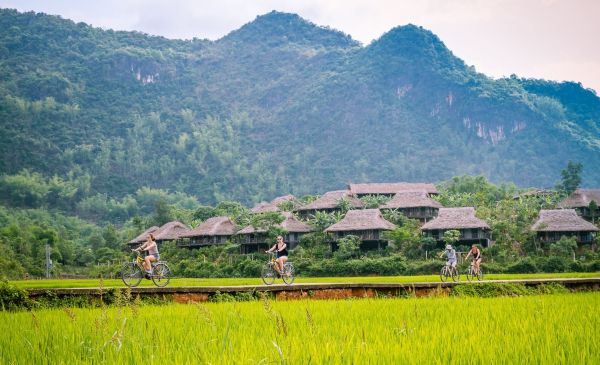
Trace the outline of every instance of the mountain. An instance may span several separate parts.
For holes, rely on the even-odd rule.
[[[338,189],[348,182],[381,181],[438,181],[460,174],[482,174],[496,182],[512,181],[522,186],[553,186],[568,159],[584,163],[584,185],[594,185],[600,177],[600,100],[596,94],[577,83],[561,83],[512,77],[493,81],[456,57],[434,33],[412,24],[395,28],[365,47],[339,31],[315,25],[294,14],[270,12],[217,40],[172,40],[136,32],[104,30],[49,15],[1,9],[0,18],[0,173],[14,174],[25,168],[50,176],[87,176],[90,180],[90,193],[121,197],[145,186],[186,192],[209,204],[226,198],[251,203],[285,193],[300,195]]]

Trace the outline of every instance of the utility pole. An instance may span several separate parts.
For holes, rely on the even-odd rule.
[[[46,263],[46,278],[49,279],[50,277],[50,272],[52,268],[52,261],[50,257],[51,251],[51,247],[47,244],[45,245]]]

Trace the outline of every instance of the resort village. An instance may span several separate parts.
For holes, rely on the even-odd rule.
[[[432,238],[441,244],[446,231],[455,230],[461,233],[456,244],[468,245],[475,244],[485,247],[493,246],[494,242],[489,223],[477,217],[476,207],[457,207],[447,208],[435,199],[439,193],[434,184],[428,183],[371,183],[349,184],[346,189],[327,192],[308,203],[300,204],[298,199],[292,195],[278,197],[269,202],[261,202],[251,209],[251,214],[280,213],[284,219],[277,225],[285,234],[284,240],[292,250],[297,246],[302,236],[316,229],[308,221],[321,213],[338,214],[342,219],[324,229],[331,250],[337,250],[337,241],[349,235],[360,237],[360,250],[381,250],[388,245],[384,232],[392,230],[397,226],[383,217],[388,212],[399,213],[418,222],[423,236]],[[240,245],[240,253],[247,254],[267,249],[273,244],[268,237],[266,228],[249,225],[241,228],[229,216],[218,216],[207,219],[194,229],[176,221],[169,222],[160,227],[152,226],[127,243],[133,247],[145,241],[151,233],[159,244],[166,241],[176,241],[179,247],[198,248],[234,242]],[[600,200],[600,189],[579,189],[558,203],[555,209],[540,209],[538,219],[530,228],[539,244],[548,244],[560,240],[563,236],[575,238],[578,244],[593,244],[595,235],[599,229],[592,223],[595,219],[593,208]],[[528,196],[545,194],[544,189],[517,195],[513,199],[522,199]],[[382,204],[375,208],[366,207],[363,201],[366,196]]]

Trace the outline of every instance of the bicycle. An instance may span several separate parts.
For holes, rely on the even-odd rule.
[[[469,267],[466,272],[466,277],[469,282],[476,278],[479,281],[483,280],[483,272],[480,266],[479,270],[475,270],[474,262],[472,261]]]
[[[450,276],[455,283],[459,280],[459,275],[458,270],[454,266],[447,264],[445,265],[444,265],[440,271],[440,278],[442,282],[446,282],[447,281]]]
[[[276,275],[279,275],[287,285],[291,285],[295,280],[293,263],[287,261],[283,266],[283,273],[280,272],[275,253],[269,253],[270,258],[268,262],[264,265],[261,271],[261,279],[265,285],[270,285],[274,282]]]
[[[129,287],[137,287],[146,273],[145,269],[143,265],[144,260],[141,256],[138,251],[132,250],[137,254],[135,259],[130,263],[126,264],[121,271],[121,278],[125,285]],[[162,261],[152,262],[151,271],[149,277],[157,287],[165,287],[170,282],[171,272],[166,262]]]

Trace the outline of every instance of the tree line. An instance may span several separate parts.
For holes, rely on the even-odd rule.
[[[115,263],[127,259],[126,242],[150,226],[178,220],[193,228],[213,216],[230,216],[240,228],[249,225],[267,229],[271,238],[286,233],[276,226],[283,220],[280,213],[251,214],[249,208],[239,202],[223,201],[213,206],[200,204],[196,198],[180,193],[171,193],[157,189],[143,188],[122,199],[86,194],[86,178],[73,176],[63,179],[54,176],[49,178],[27,170],[15,175],[3,175],[0,179],[0,244],[3,255],[0,264],[0,276],[19,278],[29,275],[35,277],[43,276],[45,269],[45,245],[51,246],[54,274],[84,275],[115,274],[119,268],[114,265],[97,266],[97,263]],[[599,257],[592,246],[577,246],[573,238],[564,238],[555,243],[544,246],[536,242],[529,228],[537,218],[540,209],[550,209],[579,185],[582,165],[571,161],[562,172],[562,178],[553,194],[514,197],[522,191],[513,184],[493,184],[482,176],[458,176],[437,185],[440,193],[436,198],[446,207],[475,206],[478,217],[489,222],[495,244],[488,248],[483,248],[487,270],[499,272],[574,271],[597,270]],[[341,219],[351,205],[342,198],[338,203],[341,211],[336,213],[319,212],[305,220],[316,229],[303,237],[292,253],[303,275],[322,275],[326,269],[333,275],[432,273],[439,262],[424,259],[444,248],[432,238],[421,235],[418,223],[393,210],[384,212],[384,217],[398,226],[384,235],[390,244],[383,251],[367,252],[360,251],[358,237],[348,236],[338,242],[338,249],[331,252],[324,229]],[[162,248],[164,257],[172,263],[175,272],[183,276],[241,276],[257,274],[262,262],[259,255],[247,256],[239,255],[239,242],[234,239],[224,246],[192,250],[180,248],[174,243],[167,243]],[[297,206],[315,200],[317,196],[307,195],[294,202],[284,202],[279,206],[282,211],[293,211]],[[387,198],[368,196],[362,198],[364,207],[380,207]],[[458,251],[466,251],[469,247],[458,246]]]

